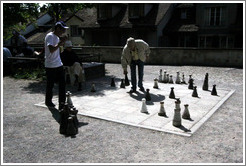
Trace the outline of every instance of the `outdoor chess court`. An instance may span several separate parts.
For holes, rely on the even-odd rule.
[[[82,115],[129,125],[170,133],[186,136],[190,136],[198,130],[199,128],[234,92],[234,90],[221,89],[217,88],[217,96],[211,95],[211,87],[209,87],[209,91],[204,91],[201,87],[197,86],[197,92],[199,97],[192,97],[193,90],[188,89],[188,85],[184,84],[170,84],[158,83],[159,89],[153,89],[154,82],[143,81],[144,88],[150,90],[151,101],[146,101],[147,109],[150,114],[141,113],[142,100],[145,96],[144,92],[138,91],[132,94],[128,93],[130,89],[130,85],[125,88],[120,88],[120,82],[116,82],[116,87],[111,87],[110,82],[101,82],[95,84],[96,92],[90,92],[89,88],[83,91],[72,94],[71,97],[73,104],[78,110],[80,115]],[[182,127],[174,127],[172,124],[174,113],[175,103],[176,99],[170,99],[169,96],[171,87],[174,87],[175,98],[180,98],[181,117],[184,110],[184,104],[188,104],[188,107],[191,119],[189,120],[181,119]],[[164,106],[167,117],[159,116],[158,113],[160,110],[160,102],[164,100]],[[59,101],[54,96],[53,101],[57,106]],[[46,107],[43,102],[34,105]]]

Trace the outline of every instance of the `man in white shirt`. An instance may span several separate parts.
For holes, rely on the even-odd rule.
[[[58,81],[59,87],[59,96],[58,100],[59,104],[59,109],[62,109],[63,105],[61,104],[64,104],[66,99],[65,88],[65,78],[64,73],[63,64],[60,57],[60,46],[62,46],[67,39],[67,37],[61,37],[62,34],[66,32],[67,27],[64,22],[60,21],[55,24],[55,29],[54,31],[47,34],[45,38],[45,65],[47,80],[46,91],[45,102],[46,106],[51,107],[55,107],[55,103],[54,105],[52,101],[53,95],[53,91],[54,83]]]

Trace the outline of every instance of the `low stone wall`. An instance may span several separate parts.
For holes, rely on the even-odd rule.
[[[155,47],[151,47],[151,52],[149,62],[146,64],[155,65],[192,65],[207,66],[228,67],[232,67],[243,68],[243,49],[211,49],[189,48],[173,48]],[[85,46],[81,48],[74,48],[75,51],[79,53],[90,54],[101,54],[101,62],[110,63],[120,63],[120,60],[123,47],[118,47],[106,46],[102,47],[98,46],[88,47],[90,46]]]

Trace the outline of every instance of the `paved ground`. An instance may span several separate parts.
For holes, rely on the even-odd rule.
[[[234,94],[215,112],[209,120],[205,123],[190,137],[185,137],[173,134],[146,129],[112,122],[83,116],[78,117],[80,122],[79,133],[75,138],[67,137],[59,134],[58,112],[44,108],[35,106],[34,104],[44,101],[45,86],[45,82],[30,81],[24,80],[17,80],[7,77],[3,77],[3,162],[6,163],[164,163],[240,163],[244,162],[243,145],[243,136],[244,128],[243,119],[244,115],[243,108],[243,95],[244,91],[243,78],[243,69],[203,67],[183,66],[145,66],[145,81],[152,80],[158,75],[160,69],[164,69],[173,73],[177,71],[188,73],[192,73],[197,84],[202,85],[205,73],[208,72],[211,85],[215,83],[218,88],[236,90]],[[86,84],[88,85],[92,82],[97,82],[110,80],[111,76],[115,76],[119,80],[122,76],[122,71],[120,65],[116,64],[106,64],[106,77],[99,79],[90,81]],[[76,88],[72,87],[67,87],[72,93],[76,93]]]

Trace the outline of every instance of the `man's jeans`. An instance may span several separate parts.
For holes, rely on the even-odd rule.
[[[143,88],[143,82],[142,84],[144,72],[144,62],[143,62],[140,60],[132,60],[130,67],[131,71],[131,79],[132,89],[135,90],[136,90],[136,66],[138,66],[138,86],[139,88]]]

